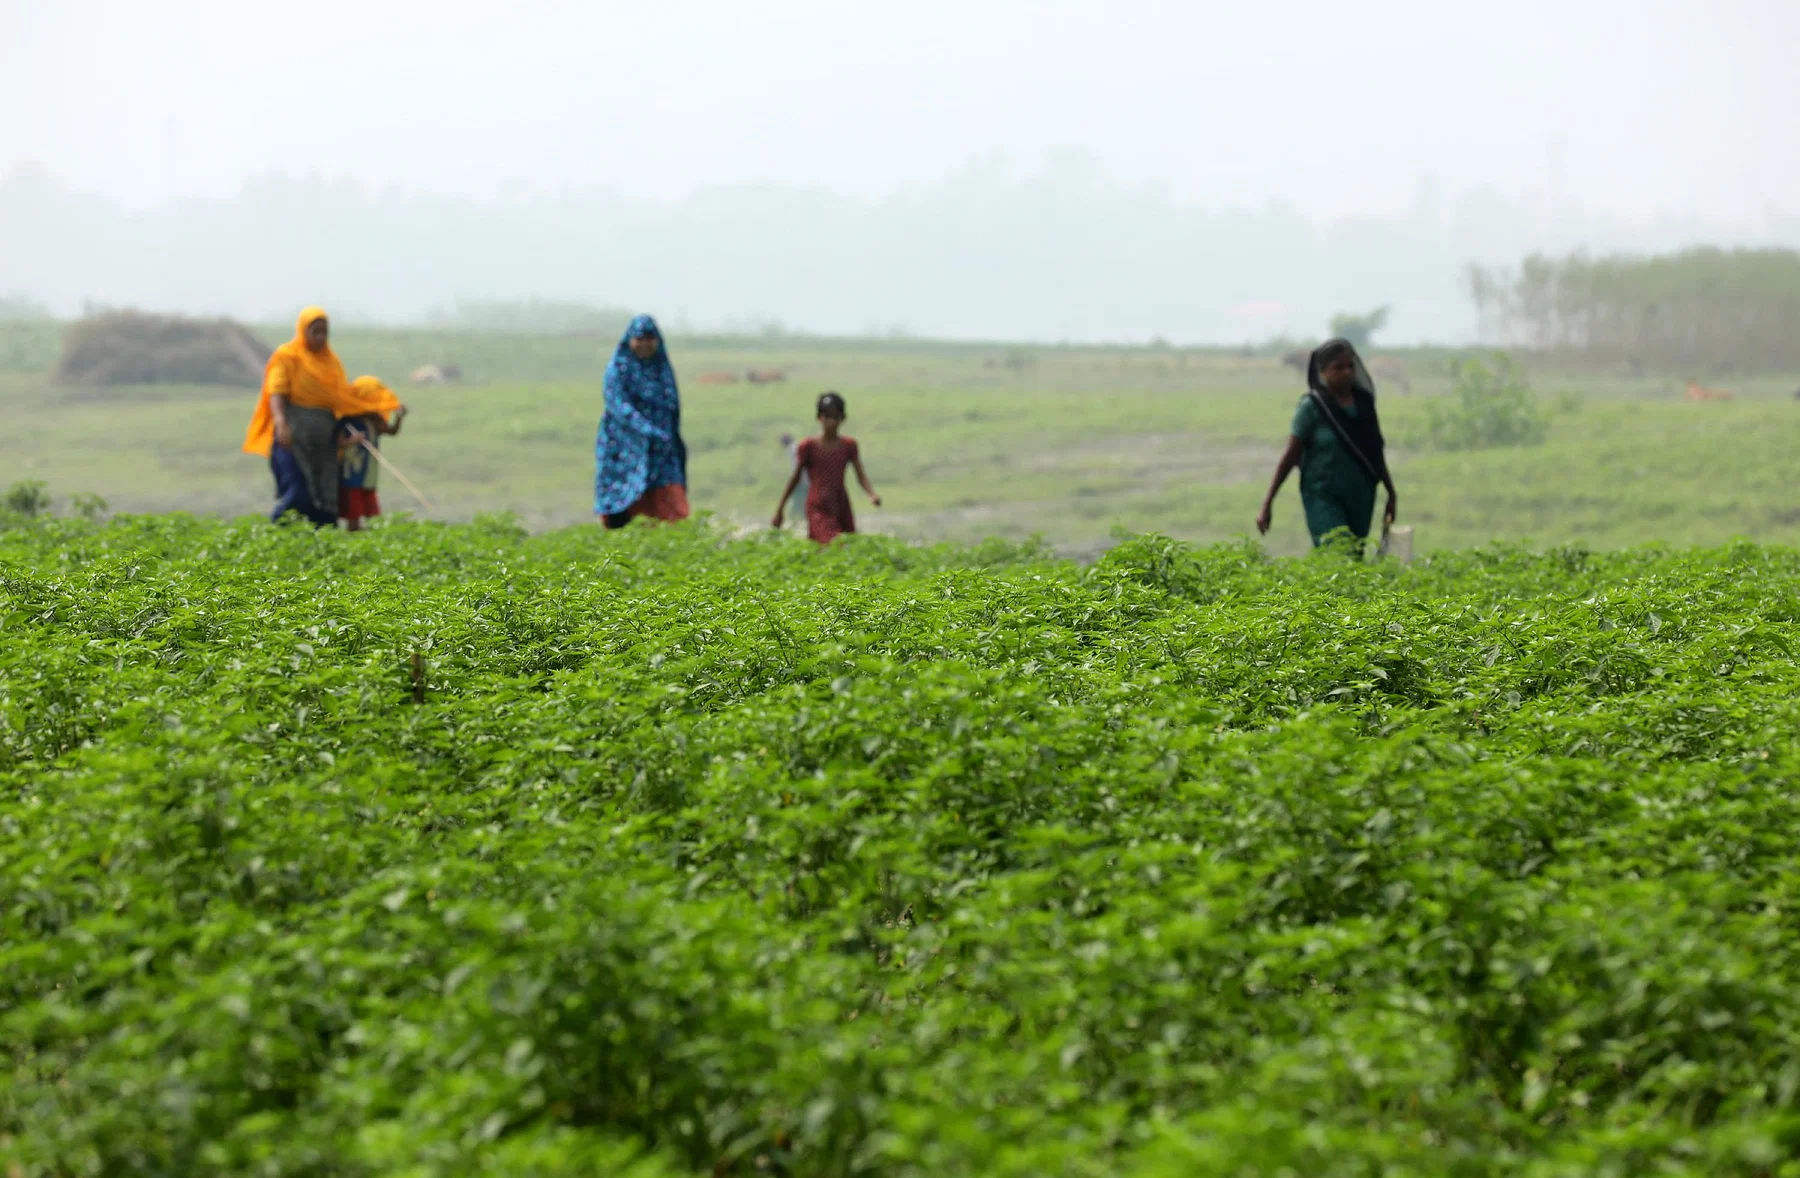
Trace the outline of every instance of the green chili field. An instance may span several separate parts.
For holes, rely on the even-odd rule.
[[[1692,551],[1477,548],[1393,566],[1129,537],[1086,568],[1007,543],[925,549],[870,535],[822,552],[793,537],[732,538],[724,527],[526,532],[500,518],[450,525],[388,521],[361,536],[169,516],[10,521],[0,534],[0,1155],[9,1175],[1529,1175],[1800,1174],[1800,551],[1743,543]]]

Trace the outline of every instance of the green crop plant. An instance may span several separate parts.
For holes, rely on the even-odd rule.
[[[866,535],[824,551],[783,536],[735,540],[708,526],[526,533],[503,517],[457,526],[388,521],[358,536],[177,516],[37,517],[0,531],[0,1160],[22,1175],[1356,1175],[1793,1174],[1800,1140],[1800,669],[1800,552],[1743,544],[1691,552],[1477,549],[1395,566],[1131,537],[1085,570],[1025,545],[918,548]]]

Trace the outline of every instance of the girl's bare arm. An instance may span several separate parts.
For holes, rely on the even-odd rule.
[[[804,470],[804,463],[797,460],[793,471],[780,497],[777,510],[773,518],[773,526],[779,528],[783,521],[785,513],[785,506],[792,495]]]
[[[871,485],[860,459],[860,451],[852,457],[852,463],[860,484],[875,505],[880,506],[882,501]]]

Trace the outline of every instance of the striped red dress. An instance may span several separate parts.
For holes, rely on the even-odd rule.
[[[840,435],[836,445],[828,447],[818,438],[806,438],[799,443],[796,456],[805,469],[809,483],[806,505],[809,538],[821,544],[828,543],[840,534],[856,532],[855,521],[845,483],[846,470],[859,453],[855,439]]]

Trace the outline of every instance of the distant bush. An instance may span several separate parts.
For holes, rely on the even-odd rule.
[[[13,484],[0,498],[0,510],[19,516],[32,517],[48,512],[52,504],[52,499],[44,482],[36,480],[24,480]]]
[[[109,505],[104,498],[92,492],[77,492],[70,498],[70,507],[77,516],[90,520],[99,520],[109,511]]]
[[[9,522],[13,523],[50,515],[56,502],[44,480],[20,480],[0,493],[0,523]],[[103,497],[90,492],[78,492],[69,497],[68,514],[91,521],[101,520],[109,512],[109,505]]]
[[[1024,348],[1014,347],[1007,351],[1002,360],[1004,367],[1015,372],[1021,372],[1034,367],[1037,361],[1036,353]]]
[[[1332,336],[1344,338],[1359,350],[1369,348],[1374,334],[1386,325],[1390,310],[1386,305],[1363,314],[1341,313],[1333,316],[1330,322]]]
[[[1533,445],[1543,442],[1547,432],[1548,416],[1531,390],[1524,368],[1510,355],[1497,351],[1485,362],[1474,358],[1452,362],[1453,387],[1451,404],[1434,403],[1430,408],[1430,438],[1435,449],[1466,450],[1495,447]]]

